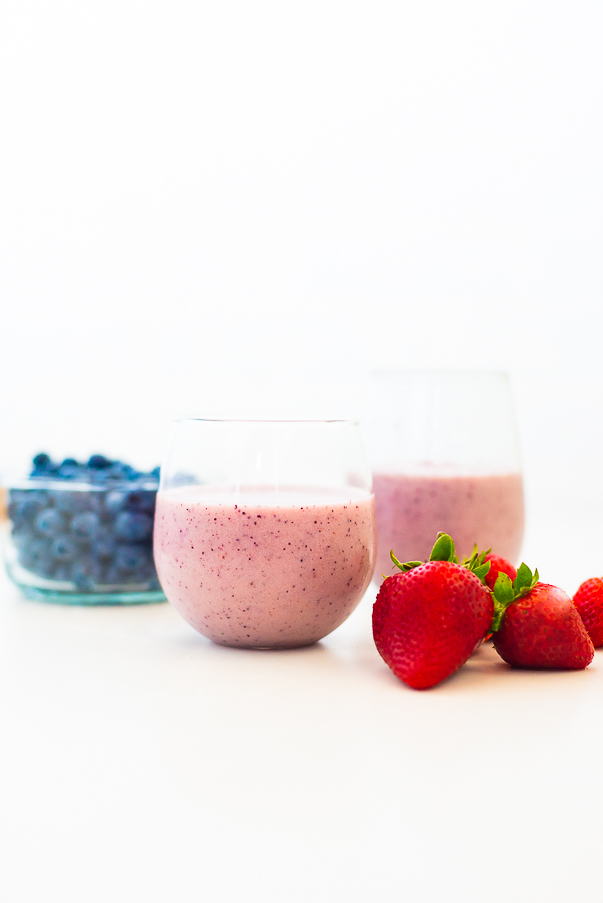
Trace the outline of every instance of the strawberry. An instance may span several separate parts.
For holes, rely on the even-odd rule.
[[[386,578],[382,584],[373,608],[373,635],[379,653],[397,677],[415,689],[431,687],[448,677],[464,664],[489,630],[493,614],[493,597],[482,581],[490,566],[476,555],[463,565],[458,564],[454,552],[454,544],[448,534],[439,534],[428,563],[415,561],[401,564],[391,552],[393,563],[403,572]]]
[[[526,565],[521,564],[513,583],[505,573],[499,574],[494,589],[494,602],[495,612],[492,624],[494,646],[501,657],[509,664],[516,667],[540,669],[585,669],[594,657],[594,647],[577,610],[569,596],[558,587],[538,582],[538,572],[532,573]]]
[[[501,556],[491,553],[487,553],[484,558],[484,561],[490,562],[491,568],[485,576],[485,582],[488,587],[493,590],[499,573],[502,572],[508,575],[512,582],[517,577],[517,571],[513,565],[506,559]]]
[[[594,647],[603,646],[603,578],[596,577],[589,579],[581,584],[574,596],[573,601],[592,640]]]

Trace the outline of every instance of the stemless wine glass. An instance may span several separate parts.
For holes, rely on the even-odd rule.
[[[372,374],[366,416],[363,421],[364,437],[372,467],[377,519],[378,547],[375,580],[399,571],[392,567],[390,549],[400,561],[427,560],[439,530],[451,534],[460,557],[470,555],[475,545],[516,562],[521,549],[524,525],[523,485],[508,374],[491,371],[425,371],[389,371]]]
[[[338,627],[356,607],[370,583],[375,562],[376,544],[375,516],[370,474],[363,450],[358,423],[346,421],[237,421],[188,418],[176,421],[167,460],[162,465],[155,520],[154,553],[159,578],[167,598],[188,623],[217,643],[236,647],[285,648],[312,644]]]

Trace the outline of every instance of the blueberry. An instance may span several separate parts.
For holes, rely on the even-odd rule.
[[[76,464],[67,463],[63,462],[58,469],[56,474],[60,479],[71,480],[82,479],[82,472],[80,467]]]
[[[18,560],[22,567],[28,570],[35,572],[42,561],[49,557],[49,545],[48,541],[35,538],[18,550]]]
[[[96,562],[89,560],[74,563],[72,571],[72,579],[77,588],[82,589],[93,589],[95,585],[102,581],[102,567]]]
[[[38,513],[48,505],[48,497],[43,491],[31,490],[14,490],[10,492],[9,507],[9,516],[14,523],[25,520],[28,521],[33,520]]]
[[[124,584],[124,579],[118,567],[113,563],[108,566],[104,572],[103,583],[115,586]]]
[[[132,475],[136,473],[131,466],[120,462],[115,462],[107,469],[106,474],[108,479],[122,481],[126,482],[132,478]]]
[[[89,493],[84,491],[61,489],[51,491],[50,495],[54,502],[56,508],[63,512],[71,514],[87,510],[89,507]]]
[[[71,563],[61,563],[56,567],[54,574],[54,580],[62,582],[72,582],[72,567]]]
[[[54,463],[47,454],[43,453],[35,456],[33,460],[33,467],[31,471],[31,477],[43,477],[47,478],[54,475],[57,472],[59,465]]]
[[[105,581],[110,584],[118,584],[125,588],[134,584],[146,584],[148,588],[158,588],[158,582],[151,552],[140,546],[124,545],[118,547],[114,561],[108,565],[105,574]]]
[[[132,573],[132,582],[136,583],[145,584],[152,580],[157,578],[152,565],[147,562],[142,568],[138,569]]]
[[[93,550],[95,557],[99,560],[108,561],[113,559],[116,551],[116,543],[109,535],[104,537],[100,537],[96,542]]]
[[[74,516],[71,521],[71,531],[79,540],[93,540],[98,533],[101,525],[99,515],[93,512],[88,511]]]
[[[35,571],[36,575],[44,579],[52,579],[54,576],[56,568],[55,562],[49,557],[40,557],[35,566]]]
[[[18,551],[26,550],[33,540],[31,531],[28,529],[18,529],[16,530],[13,528],[11,535],[13,544]]]
[[[78,547],[76,543],[67,536],[61,535],[54,539],[50,548],[50,552],[55,561],[63,563],[72,561],[78,555]]]
[[[132,542],[141,542],[151,537],[153,529],[153,518],[143,512],[127,511],[123,511],[115,518],[115,532],[119,537]]]
[[[93,454],[89,459],[87,464],[88,468],[95,470],[101,470],[111,467],[112,462],[104,456],[99,454]]]
[[[153,513],[155,509],[156,497],[156,490],[136,489],[128,493],[124,501],[124,507],[138,511],[143,511]]]
[[[121,571],[126,571],[130,572],[140,570],[148,566],[149,558],[147,551],[143,547],[135,545],[123,545],[118,547],[115,557],[115,565]]]
[[[103,510],[103,503],[105,492],[101,490],[93,490],[81,493],[86,497],[86,506],[88,510],[101,514]]]
[[[33,462],[33,467],[40,469],[44,468],[51,464],[51,460],[49,455],[45,453],[39,453],[34,457]]]
[[[37,531],[44,536],[51,537],[62,531],[64,524],[63,518],[60,513],[55,508],[44,508],[35,518],[35,526]]]
[[[118,490],[107,491],[104,501],[105,509],[112,514],[116,514],[123,507],[128,494]]]
[[[107,478],[108,471],[105,469],[92,469],[87,472],[87,479],[91,484],[96,485],[106,485],[108,477]]]
[[[115,563],[130,582],[141,583],[149,581],[151,579],[156,579],[156,573],[151,550],[138,546],[122,546],[116,555]]]

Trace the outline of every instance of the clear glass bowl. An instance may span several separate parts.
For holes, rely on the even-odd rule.
[[[166,601],[157,577],[152,550],[153,528],[158,480],[146,476],[135,482],[114,482],[99,485],[88,481],[67,481],[45,477],[31,477],[20,480],[3,480],[0,508],[5,566],[10,578],[28,598],[78,605],[111,604],[131,604]]]

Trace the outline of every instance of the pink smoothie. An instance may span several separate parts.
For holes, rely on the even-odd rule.
[[[188,623],[215,642],[232,646],[285,648],[310,644],[330,633],[348,617],[365,593],[374,569],[376,546],[374,496],[361,490],[283,490],[277,495],[269,491],[241,491],[237,495],[200,486],[177,488],[158,493],[155,519],[154,552],[158,575],[167,598]]]
[[[516,564],[522,544],[524,521],[523,486],[521,474],[473,474],[418,473],[414,474],[375,474],[373,478],[377,520],[378,546],[375,580],[400,571],[392,565],[389,553],[392,548],[399,561],[427,560],[439,530],[449,533],[455,542],[459,556],[470,555],[475,544],[482,550],[489,549]]]

